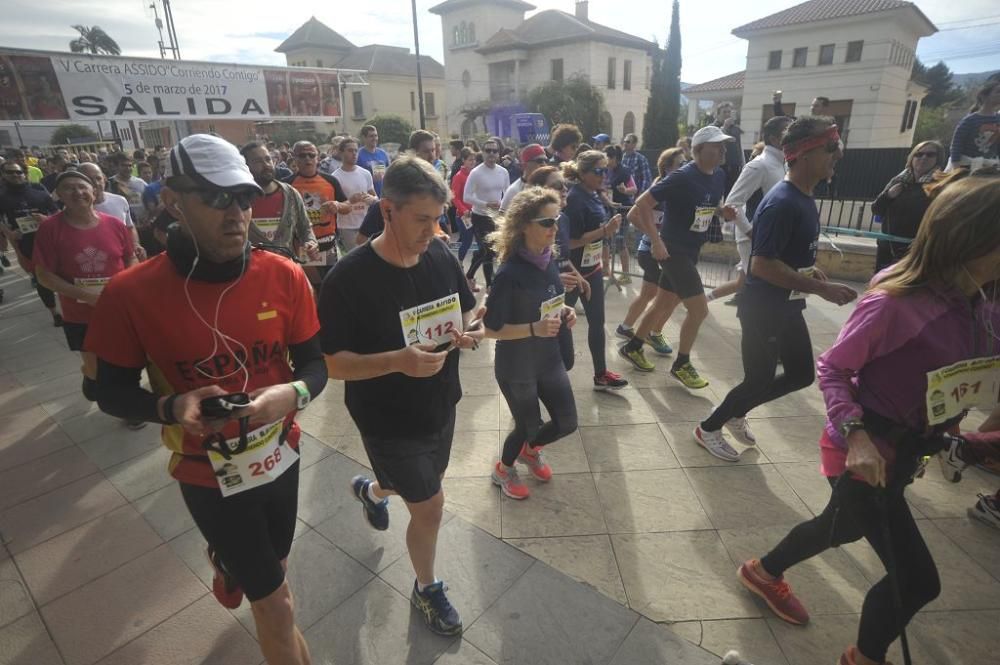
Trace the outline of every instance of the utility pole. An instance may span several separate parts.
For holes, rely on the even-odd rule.
[[[425,129],[425,112],[424,97],[422,81],[417,17],[416,0],[411,0],[413,27],[415,48],[416,66],[419,107],[419,120],[421,129]]]
[[[170,49],[173,53],[175,59],[180,60],[181,56],[171,7],[170,0],[162,0],[163,4],[164,12],[168,34],[168,38],[170,41]]]

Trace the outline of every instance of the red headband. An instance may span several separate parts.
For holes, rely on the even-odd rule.
[[[783,146],[783,150],[786,161],[791,161],[798,158],[803,154],[818,147],[824,146],[833,141],[840,142],[840,137],[837,125],[832,125],[822,133],[818,135],[807,137],[793,143]]]

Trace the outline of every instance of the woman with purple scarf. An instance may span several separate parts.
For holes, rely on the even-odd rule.
[[[514,197],[494,233],[490,237],[501,265],[494,278],[486,305],[484,321],[487,336],[497,340],[494,368],[496,378],[514,419],[515,427],[505,440],[501,457],[492,471],[492,479],[509,498],[527,499],[531,491],[518,474],[515,462],[526,465],[534,479],[548,483],[553,472],[542,456],[542,447],[576,431],[577,416],[574,398],[559,346],[558,336],[563,327],[572,328],[576,320],[574,309],[565,304],[565,294],[554,251],[560,207],[560,196],[554,191],[533,186],[525,189]],[[543,423],[539,402],[544,404],[551,419]]]
[[[766,556],[745,562],[737,572],[741,583],[764,600],[779,617],[791,623],[805,624],[810,616],[782,576],[789,568],[830,548],[865,538],[890,572],[868,591],[862,607],[857,642],[841,655],[839,665],[882,665],[890,647],[917,612],[940,594],[939,572],[904,497],[904,489],[921,471],[923,458],[951,445],[945,433],[954,431],[969,409],[995,410],[1000,379],[1000,309],[997,304],[1000,269],[1000,179],[995,172],[974,174],[946,185],[931,203],[909,252],[897,264],[878,274],[831,347],[818,360],[818,378],[827,406],[827,422],[820,441],[820,469],[833,488],[830,502],[820,515],[793,528]],[[953,481],[956,468],[943,463],[946,476]]]

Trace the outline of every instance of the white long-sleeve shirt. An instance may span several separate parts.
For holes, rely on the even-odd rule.
[[[736,208],[737,215],[734,221],[737,241],[746,241],[750,239],[751,223],[746,214],[746,204],[759,188],[765,194],[773,187],[784,179],[786,172],[783,152],[779,149],[768,145],[761,154],[746,164],[733,186],[725,203]]]
[[[527,186],[523,178],[517,178],[507,189],[502,199],[500,208],[501,212],[506,211],[514,197],[519,193]]]
[[[466,182],[462,200],[471,205],[473,213],[481,215],[492,215],[497,213],[487,207],[487,203],[500,203],[507,189],[510,185],[509,174],[506,169],[499,165],[489,167],[484,163],[475,167],[470,173]]]

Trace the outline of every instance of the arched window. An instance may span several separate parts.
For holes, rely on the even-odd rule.
[[[466,22],[462,21],[460,25],[460,33],[459,44],[463,45],[469,42],[467,38],[468,32],[468,27]]]
[[[471,84],[471,75],[468,70],[464,70],[462,74],[462,84],[464,88],[469,88]]]
[[[475,31],[475,27],[473,22],[470,22],[468,29],[468,43],[472,44],[476,42]]]
[[[453,31],[453,45],[457,46],[460,45],[460,31],[459,26],[454,26]]]
[[[633,112],[630,111],[626,113],[623,124],[623,136],[635,132],[635,116]]]
[[[463,137],[471,137],[475,135],[475,126],[473,120],[467,119],[462,122],[461,132]]]

